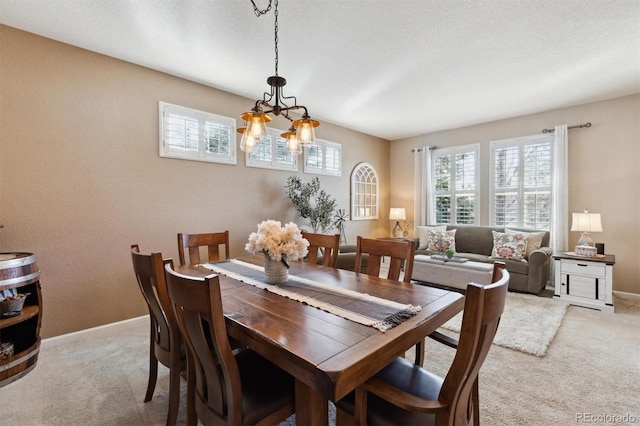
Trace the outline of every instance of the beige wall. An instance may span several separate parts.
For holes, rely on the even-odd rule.
[[[551,128],[559,124],[576,125],[588,122],[593,123],[591,128],[569,130],[569,212],[580,212],[586,208],[593,212],[601,212],[603,232],[591,234],[595,241],[605,243],[606,252],[616,255],[613,290],[640,294],[640,95],[634,95],[615,99],[593,103],[526,116],[424,135],[391,142],[391,206],[406,207],[409,216],[413,217],[413,155],[410,149],[427,145],[442,147],[479,143],[481,148],[481,207],[480,224],[487,225],[489,221],[489,142],[495,140],[537,134],[544,128]],[[569,232],[569,247],[574,248],[581,233]]]
[[[139,244],[144,252],[158,251],[177,260],[176,233],[230,230],[232,256],[243,255],[246,239],[260,221],[270,218],[304,224],[282,190],[290,173],[245,167],[243,154],[235,166],[161,158],[158,154],[158,100],[236,118],[254,104],[251,100],[0,25],[0,222],[6,226],[0,232],[0,250],[35,252],[42,275],[44,306],[42,336],[48,337],[145,314],[145,308],[131,268],[130,244]],[[358,162],[367,161],[376,166],[381,182],[381,212],[388,211],[389,142],[322,122],[316,133],[319,138],[343,144],[343,177],[320,177],[322,187],[336,197],[340,208],[349,209],[349,173]],[[347,239],[353,244],[356,235],[386,235],[390,226],[386,219],[346,223]],[[299,172],[304,182],[313,176]]]

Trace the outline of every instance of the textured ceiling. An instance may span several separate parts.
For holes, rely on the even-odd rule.
[[[632,94],[640,92],[640,0],[279,0],[279,74],[288,80],[284,95],[295,95],[316,120],[330,122],[390,140]],[[274,12],[256,18],[249,0],[0,0],[0,23],[257,100],[267,88],[266,78],[274,73]],[[269,0],[254,0],[263,9]]]

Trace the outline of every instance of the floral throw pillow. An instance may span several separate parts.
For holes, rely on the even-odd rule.
[[[518,233],[519,234],[514,234],[500,233],[493,230],[493,241],[494,243],[491,257],[497,258],[517,260],[522,260],[526,258],[527,240],[527,235]]]
[[[417,226],[418,233],[419,237],[419,242],[418,249],[422,250],[423,249],[427,249],[429,246],[429,231],[446,231],[446,225],[437,225],[435,226]]]
[[[456,229],[446,231],[429,231],[428,236],[428,241],[427,250],[434,252],[443,252],[449,249],[455,251],[455,237]]]
[[[522,234],[527,237],[527,241],[526,258],[528,259],[531,254],[536,250],[540,249],[541,245],[545,232],[527,232],[519,231],[507,228],[505,228],[505,233],[510,234]]]

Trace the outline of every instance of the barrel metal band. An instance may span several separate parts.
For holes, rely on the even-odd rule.
[[[33,279],[37,278],[40,276],[40,272],[38,270],[37,272],[30,274],[4,280],[0,280],[0,286],[5,286],[19,283],[29,281]]]

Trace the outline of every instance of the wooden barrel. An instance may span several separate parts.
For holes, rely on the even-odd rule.
[[[35,368],[38,357],[40,345],[40,333],[42,299],[40,281],[40,272],[37,266],[34,253],[0,253],[0,292],[14,291],[18,293],[28,294],[23,309],[16,315],[5,317],[0,317],[0,343],[10,342],[13,346],[13,355],[5,353],[0,355],[0,387],[12,382],[23,376]],[[4,298],[3,294],[0,298]]]

